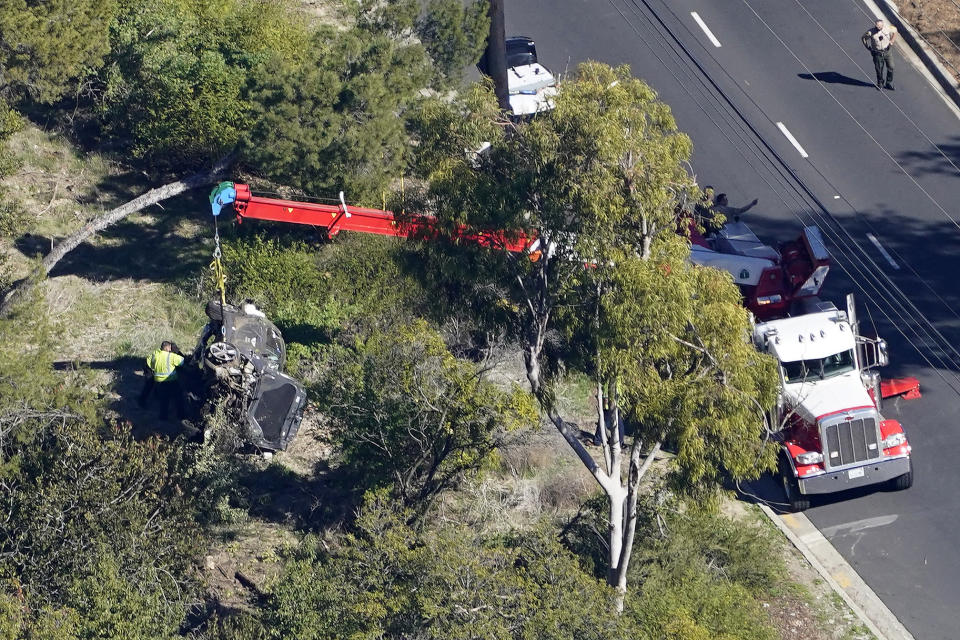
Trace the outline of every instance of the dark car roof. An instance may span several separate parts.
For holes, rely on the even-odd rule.
[[[524,36],[517,36],[506,39],[506,64],[508,68],[537,63],[537,57],[535,43],[531,38]]]

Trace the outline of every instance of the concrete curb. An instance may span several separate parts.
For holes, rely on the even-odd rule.
[[[944,99],[952,107],[954,112],[960,117],[960,85],[954,75],[940,60],[936,52],[930,48],[913,26],[900,15],[896,5],[889,0],[864,0],[865,5],[877,18],[884,19],[895,26],[902,38],[902,42],[907,44],[914,58],[912,62],[939,92]]]
[[[878,640],[914,640],[912,636],[880,599],[808,519],[802,514],[795,513],[779,515],[766,505],[759,504],[762,511],[801,553],[810,564],[844,601]]]

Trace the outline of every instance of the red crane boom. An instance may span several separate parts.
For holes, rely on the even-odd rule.
[[[214,216],[219,215],[222,207],[232,204],[238,223],[242,223],[244,219],[255,219],[313,226],[324,230],[326,236],[330,239],[342,231],[349,231],[397,237],[436,238],[442,235],[433,217],[424,215],[412,215],[400,221],[392,211],[359,207],[347,206],[341,193],[341,204],[326,204],[295,201],[254,195],[248,185],[226,182],[220,184],[210,196]],[[510,234],[502,231],[474,232],[463,226],[449,235],[454,242],[468,242],[483,246],[502,249],[514,253],[527,253],[536,259],[539,242],[519,232]]]

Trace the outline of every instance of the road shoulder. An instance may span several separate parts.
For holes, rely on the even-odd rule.
[[[912,636],[882,601],[835,549],[805,515],[796,513],[778,514],[765,504],[759,504],[760,509],[800,552],[810,564],[844,601],[870,631],[880,640],[914,640]]]

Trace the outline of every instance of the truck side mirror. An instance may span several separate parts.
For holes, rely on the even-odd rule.
[[[884,339],[878,338],[876,344],[876,352],[877,366],[885,366],[889,364],[889,358],[886,341]]]

